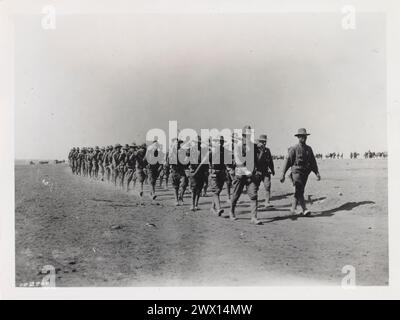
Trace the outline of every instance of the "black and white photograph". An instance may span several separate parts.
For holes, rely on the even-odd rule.
[[[391,126],[398,114],[388,112],[399,106],[398,94],[388,97],[390,45],[388,14],[383,10],[364,9],[355,2],[327,1],[328,10],[284,6],[276,2],[264,3],[268,10],[236,5],[195,6],[189,11],[180,3],[177,11],[160,4],[101,1],[81,9],[76,1],[35,1],[20,5],[12,15],[12,60],[8,64],[13,74],[11,101],[12,123],[10,177],[11,210],[3,211],[11,220],[12,268],[12,286],[28,295],[30,290],[74,288],[195,288],[276,288],[290,291],[291,287],[334,288],[341,290],[374,287],[390,290],[392,270],[388,262],[399,258],[388,249],[398,246],[389,239],[389,230],[398,220],[392,219],[389,203],[390,180],[399,180],[387,170],[398,153]],[[3,0],[0,5],[4,9],[11,1]]]

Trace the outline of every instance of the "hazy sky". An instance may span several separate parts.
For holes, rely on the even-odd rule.
[[[274,154],[286,153],[287,148],[297,142],[293,136],[299,127],[306,127],[311,133],[309,141],[315,152],[342,152],[374,150],[386,150],[386,117],[385,20],[382,14],[357,14],[356,30],[343,30],[341,24],[342,14],[270,13],[271,14],[181,15],[164,14],[152,15],[78,15],[58,16],[56,30],[46,31],[41,28],[41,16],[21,16],[17,18],[15,41],[15,92],[16,96],[15,117],[15,150],[17,159],[32,158],[64,158],[72,146],[105,145],[118,143],[143,142],[147,130],[154,127],[167,129],[169,120],[177,120],[180,128],[242,128],[245,123],[256,129],[256,134],[265,133],[269,135],[269,146]]]

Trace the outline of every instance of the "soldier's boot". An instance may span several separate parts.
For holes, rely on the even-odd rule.
[[[257,209],[258,201],[256,200],[251,200],[250,203],[251,214],[251,218],[250,222],[253,224],[258,225],[262,225],[262,223],[261,221],[257,219]]]
[[[306,206],[304,197],[303,196],[300,200],[299,198],[299,203],[302,209],[302,213],[301,214],[305,216],[309,216],[311,213],[307,208]]]

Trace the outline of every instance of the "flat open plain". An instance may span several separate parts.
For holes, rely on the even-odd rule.
[[[290,216],[288,212],[293,191],[288,178],[282,185],[276,175],[272,181],[272,208],[264,208],[264,193],[260,192],[260,218],[265,224],[257,226],[249,224],[249,204],[245,193],[237,211],[239,220],[235,222],[215,216],[209,212],[211,197],[200,198],[201,211],[189,212],[189,194],[183,207],[174,207],[172,189],[158,189],[159,197],[152,202],[148,197],[141,201],[133,192],[129,194],[107,183],[73,175],[66,164],[30,165],[15,165],[16,285],[32,281],[39,281],[44,277],[39,272],[44,265],[52,265],[57,269],[56,286],[216,286],[313,285],[340,285],[343,277],[342,268],[347,265],[355,266],[357,285],[388,285],[388,253],[387,160],[319,160],[322,181],[317,182],[314,175],[310,175],[306,193],[314,202],[308,206],[313,212],[311,217]],[[222,196],[224,208],[228,208],[225,189]],[[278,176],[282,162],[275,162]]]

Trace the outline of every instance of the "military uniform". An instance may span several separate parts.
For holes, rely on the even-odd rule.
[[[210,183],[211,191],[213,194],[213,200],[211,210],[213,212],[219,216],[223,213],[220,203],[220,194],[222,191],[225,182],[227,178],[227,168],[225,162],[225,154],[224,141],[223,137],[218,138],[218,139],[213,141],[217,143],[212,147],[210,155]]]
[[[100,152],[100,148],[97,146],[96,146],[92,155],[92,175],[96,178],[98,178],[99,167],[99,163],[98,158]]]
[[[70,151],[68,155],[68,162],[71,169],[72,173],[74,173],[73,158],[73,154],[75,153],[75,148],[73,147]]]
[[[166,188],[168,188],[168,182],[170,174],[169,156],[169,154],[167,151],[165,158],[165,162],[162,166],[162,169],[160,173],[160,187],[162,187],[162,183],[165,178]]]
[[[260,144],[259,142],[258,148],[263,152],[261,153],[260,154],[261,158],[259,160],[258,167],[262,174],[262,175],[261,179],[264,184],[264,185],[266,192],[266,201],[267,205],[270,201],[271,189],[271,172],[273,176],[274,174],[275,176],[275,171],[274,166],[273,159],[269,148],[266,147],[264,143],[266,143],[267,139],[267,135],[261,135],[259,139]]]
[[[147,165],[146,156],[146,151],[145,146],[142,145],[136,152],[135,154],[136,160],[136,167],[134,177],[134,183],[135,185],[137,180],[140,184],[140,190],[139,195],[143,197],[143,184],[146,178],[145,170]]]
[[[189,178],[192,195],[192,210],[197,210],[198,206],[199,199],[204,186],[208,177],[209,168],[208,161],[202,161],[202,153],[206,153],[206,156],[209,157],[208,150],[201,145],[200,136],[186,152],[186,155],[189,160],[188,171]]]
[[[126,165],[127,169],[126,174],[127,180],[127,184],[126,189],[128,193],[129,190],[129,185],[132,180],[133,180],[135,172],[136,164],[136,158],[135,154],[136,150],[136,144],[132,144],[130,147],[130,150],[127,155],[127,160]]]
[[[176,205],[180,205],[183,201],[183,197],[186,190],[188,184],[188,180],[187,176],[185,172],[187,165],[183,164],[179,161],[178,155],[178,151],[182,142],[183,141],[179,141],[172,147],[173,151],[169,153],[171,174],[172,185],[174,189],[175,195]],[[177,156],[177,160],[175,164],[171,161],[171,157],[175,154]]]
[[[124,185],[125,174],[127,169],[127,166],[126,168],[128,153],[127,155],[128,149],[125,145],[122,149],[122,151],[119,156],[118,174],[119,176],[120,182],[120,186],[123,187]]]
[[[86,154],[86,149],[83,147],[80,152],[78,156],[79,164],[80,171],[79,169],[80,175],[81,175],[85,176],[86,172],[86,164],[85,160]]]
[[[112,172],[112,156],[113,148],[112,146],[108,146],[104,155],[103,163],[104,169],[105,167],[106,178],[109,183],[110,181],[110,180]]]
[[[250,199],[251,215],[251,223],[258,224],[262,224],[257,218],[258,192],[262,176],[261,172],[257,169],[257,159],[260,158],[260,150],[255,144],[247,145],[244,135],[243,139],[237,143],[234,150],[235,158],[235,177],[233,183],[233,192],[230,215],[231,220],[236,220],[235,211],[236,206],[245,186],[247,187],[247,193]],[[245,156],[248,152],[252,152],[254,157],[254,168],[248,168],[246,162],[241,162],[240,158]],[[251,128],[249,126],[244,128],[244,133]]]

